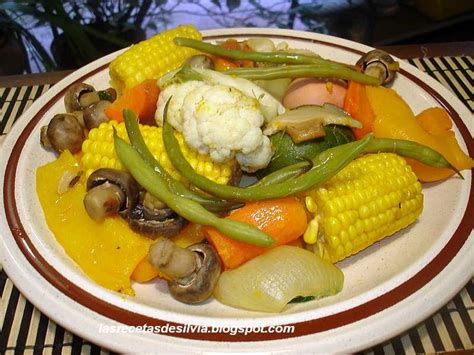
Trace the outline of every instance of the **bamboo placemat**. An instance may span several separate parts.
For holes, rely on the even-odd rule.
[[[27,353],[76,353],[110,353],[106,350],[75,335],[49,319],[24,298],[5,273],[0,267],[0,292],[2,296],[0,314],[0,354]],[[452,300],[432,316],[408,331],[386,342],[363,352],[369,354],[413,354],[443,352],[459,350],[472,350],[474,341],[474,328],[473,324],[474,312],[474,284],[472,279]],[[412,64],[431,75],[454,93],[474,113],[473,90],[474,75],[473,70],[474,61],[472,57],[437,57],[407,60]],[[39,97],[49,89],[49,85],[37,85],[8,88],[0,88],[0,143],[18,117]]]

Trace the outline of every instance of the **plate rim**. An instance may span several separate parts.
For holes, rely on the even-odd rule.
[[[232,29],[202,31],[203,35],[206,39],[216,39],[213,37],[230,37],[249,37],[253,35],[262,35],[268,33],[269,36],[278,38],[282,36],[287,36],[291,38],[300,40],[308,38],[310,40],[317,43],[321,43],[325,45],[333,45],[337,42],[337,46],[352,52],[361,52],[355,48],[364,48],[370,49],[370,47],[354,42],[330,36],[310,33],[309,32],[289,30],[265,29],[260,29],[256,28],[252,29],[246,28],[240,29],[234,28]],[[98,60],[76,71],[58,83],[56,89],[63,87],[57,93],[53,93],[51,98],[48,98],[47,104],[42,104],[38,103],[38,108],[33,115],[33,119],[29,121],[19,134],[20,138],[22,137],[27,128],[34,129],[35,118],[40,115],[45,111],[61,97],[68,81],[75,82],[85,79],[82,74],[78,79],[71,79],[83,72],[88,76],[94,75],[98,72],[103,70],[108,64],[108,60],[116,56],[119,51]],[[405,75],[406,73],[408,78],[421,86],[443,107],[446,108],[453,118],[461,133],[470,154],[473,155],[473,143],[465,137],[466,131],[469,135],[469,130],[450,103],[445,99],[445,95],[440,95],[428,84],[421,85],[417,82],[421,81],[411,72],[404,70],[403,71]],[[451,262],[458,251],[462,248],[470,233],[469,228],[473,231],[468,222],[464,227],[463,233],[465,234],[465,238],[460,245],[461,239],[456,237],[457,245],[451,245],[451,254],[455,255],[443,266],[446,266]],[[4,200],[1,202],[3,207],[11,205],[11,202],[15,203],[14,195],[12,200],[8,201],[8,196],[16,193],[14,192],[7,191],[7,184],[4,182],[15,178],[16,173],[12,176],[2,177],[3,193]],[[470,198],[462,219],[460,224],[457,228],[457,231],[461,226],[469,213],[473,214],[474,210],[473,195],[473,181],[471,180]],[[224,338],[220,339],[214,333],[211,339],[207,339],[214,341],[246,341],[267,340],[262,338],[261,335],[254,339],[246,335],[244,340],[237,337],[233,337],[229,339]],[[14,234],[11,223],[11,215],[6,211],[7,218],[9,223],[10,231]],[[11,154],[9,154],[6,167],[6,171],[11,173],[11,168],[7,169],[10,163]],[[33,107],[31,107],[21,116],[28,116],[28,113],[34,111]],[[21,142],[16,142],[12,148],[18,147],[22,145]],[[106,63],[97,67],[97,63],[103,61],[107,61]],[[441,268],[431,279],[435,278],[438,273],[442,271],[444,267]],[[354,46],[354,48],[347,47],[343,44],[350,44]],[[448,244],[452,242],[456,233],[449,240]],[[308,335],[306,334],[297,334],[293,336]],[[29,138],[29,134],[25,136],[25,140]],[[442,85],[431,78],[436,84]],[[91,72],[88,68],[95,68]],[[7,141],[5,141],[3,145],[7,146]],[[281,339],[281,335],[278,335],[277,339]],[[441,101],[437,100],[439,96],[442,100]],[[413,294],[416,291],[412,291],[409,295]],[[201,340],[203,335],[198,335]],[[313,331],[307,334],[312,334],[315,332]],[[4,165],[2,163],[1,168],[3,169]],[[6,137],[8,141],[10,135]],[[268,340],[276,339],[274,338],[269,338]],[[424,76],[426,74],[420,71]],[[433,258],[430,263],[434,262]],[[9,270],[7,266],[5,270]],[[66,293],[65,297],[69,297]],[[426,90],[425,87],[429,89],[430,90]],[[326,331],[326,329],[321,330],[322,331]],[[453,96],[456,100],[460,101]]]

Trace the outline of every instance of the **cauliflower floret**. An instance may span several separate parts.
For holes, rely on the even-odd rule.
[[[215,85],[193,81],[182,84],[175,84],[171,85],[161,92],[157,107],[156,121],[160,126],[163,121],[163,114],[166,101],[172,96],[168,110],[168,120],[173,127],[182,133],[187,144],[202,154],[209,154],[212,160],[216,162],[224,162],[233,158],[237,155],[237,159],[241,165],[242,170],[252,172],[266,166],[272,157],[272,148],[269,138],[262,133],[261,127],[265,122],[256,99],[247,96],[237,89],[224,85]]]
[[[182,110],[183,132],[186,142],[203,154],[209,154],[215,162],[224,162],[234,157],[236,152],[250,153],[262,145],[263,135],[260,128],[264,121],[263,117],[255,100],[244,95],[239,91],[233,88],[221,85],[206,85],[198,88],[186,96]]]
[[[253,151],[246,154],[238,152],[236,155],[236,159],[240,166],[243,171],[250,172],[254,172],[258,170],[266,167],[269,163],[272,157],[273,153],[273,147],[268,137],[263,135],[262,144]]]
[[[160,127],[163,122],[164,109],[168,100],[172,97],[168,109],[168,121],[175,129],[181,132],[183,129],[182,122],[181,109],[183,105],[183,102],[186,96],[195,89],[201,86],[205,85],[205,83],[201,81],[190,81],[180,84],[173,84],[167,87],[160,93],[157,104],[157,109],[155,115],[155,120]]]

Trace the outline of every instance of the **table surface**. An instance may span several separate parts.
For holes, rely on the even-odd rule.
[[[45,352],[102,353],[107,351],[71,333],[47,318],[19,293],[6,274],[1,270],[0,277],[0,293],[2,297],[0,319],[1,330],[0,339],[0,353],[27,352],[38,353]],[[429,353],[473,349],[474,337],[474,329],[472,320],[474,316],[474,284],[472,279],[451,301],[429,318],[406,332],[371,349],[367,349],[364,353],[400,354]],[[474,41],[461,43],[385,47],[384,49],[397,56],[408,60],[411,64],[428,73],[447,87],[474,113],[473,92]],[[55,83],[71,72],[68,71],[51,73],[8,77],[0,77],[0,133],[4,136],[13,123],[29,105]]]

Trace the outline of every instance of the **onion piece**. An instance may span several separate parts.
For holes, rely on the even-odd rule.
[[[343,110],[334,105],[327,103],[321,106],[315,105],[307,105],[296,108],[276,117],[268,123],[263,134],[271,135],[279,131],[286,131],[291,137],[295,143],[299,143],[321,137],[325,134],[323,127],[330,124],[334,124],[358,128],[362,127],[361,123],[353,118]]]
[[[270,40],[267,38],[258,37],[256,38],[252,38],[247,40],[246,43],[253,51],[262,52],[272,52],[275,50],[275,46],[272,40]]]
[[[311,252],[301,248],[290,246],[280,246],[247,262],[238,268],[222,273],[214,291],[214,298],[227,305],[250,310],[266,312],[280,312],[293,299],[298,296],[308,296],[321,297],[336,294],[342,289],[344,276],[338,268]]]

